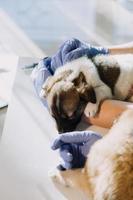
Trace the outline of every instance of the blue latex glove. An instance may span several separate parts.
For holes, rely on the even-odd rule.
[[[75,38],[71,38],[73,39],[68,40],[63,43],[59,49],[56,54],[51,57],[50,57],[44,61],[49,67],[49,68],[53,74],[58,67],[62,66],[68,62],[72,61],[73,60],[77,59],[83,56],[88,56],[86,57],[91,58],[99,54],[108,54],[109,52],[107,48],[100,47],[96,47],[89,44],[83,42]]]
[[[42,59],[38,64],[36,68],[34,68],[32,72],[31,77],[33,81],[34,86],[37,94],[41,100],[44,106],[48,108],[47,102],[46,99],[43,98],[42,100],[39,95],[40,95],[40,92],[42,88],[42,86],[47,78],[50,76],[52,76],[52,75],[48,68],[44,65],[44,61]]]
[[[32,73],[32,77],[37,94],[39,95],[43,84],[48,77],[49,76],[53,75],[55,71],[58,67],[62,66],[66,63],[81,57],[83,56],[87,56],[90,58],[97,55],[98,54],[108,54],[108,49],[101,47],[95,47],[88,44],[80,41],[77,39],[73,38],[64,42],[55,55],[51,56],[52,57],[47,57],[41,60],[38,65],[33,71]],[[47,105],[47,103],[45,99],[41,99],[41,100],[46,107]]]
[[[60,149],[59,150],[60,156],[62,160],[62,162],[58,167],[58,169],[63,170],[75,168],[80,168],[84,167],[86,160],[88,154],[92,145],[98,140],[102,138],[100,135],[94,132],[90,131],[77,131],[75,132],[71,132],[60,135],[55,139],[51,148],[54,150]]]

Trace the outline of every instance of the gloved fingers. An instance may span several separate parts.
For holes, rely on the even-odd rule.
[[[65,143],[70,143],[68,144],[75,143],[83,143],[88,142],[91,138],[94,133],[94,137],[101,137],[101,136],[91,131],[78,131],[76,132],[70,132],[63,134],[59,136],[57,136],[59,137],[55,139],[51,147],[54,150],[58,149]]]
[[[91,135],[96,134],[96,135],[98,134],[91,131],[73,131],[75,132],[70,132],[63,134],[60,136],[60,140],[65,143],[83,143],[88,141],[91,137]]]
[[[107,51],[109,50],[102,47],[97,47],[89,46],[88,44],[88,47],[82,46],[72,50],[72,51],[67,52],[65,55],[64,60],[64,64],[69,61],[69,62],[76,59],[81,58],[83,56],[87,56],[88,58],[92,58],[97,55],[100,54],[108,54],[109,51]]]
[[[36,79],[37,79],[37,80],[42,82],[43,81],[44,82],[48,76],[51,76],[51,74],[44,64],[43,61],[44,60],[40,60],[38,64],[33,70],[31,74],[31,77],[33,81]]]
[[[63,160],[62,159],[61,164],[65,169],[71,169],[72,167],[72,163],[70,162],[66,162]]]
[[[64,64],[68,62],[69,60],[69,62],[76,59],[81,58],[83,56],[87,55],[88,49],[86,48],[79,47],[75,49],[70,52],[67,53],[64,58]]]
[[[64,134],[61,135],[60,138],[64,143],[71,143],[69,144],[74,143],[78,143],[82,142],[82,138],[83,132],[81,131],[77,131],[73,132],[68,132]]]
[[[53,70],[54,68],[54,71],[59,67],[65,64],[66,63],[65,60],[66,54],[67,54],[73,50],[78,48],[79,47],[83,45],[84,46],[82,42],[77,39],[73,38],[71,39],[70,39],[64,42],[60,47],[56,54],[52,56],[51,62],[51,66]]]
[[[83,145],[81,150],[83,155],[86,157],[87,156],[89,152],[91,147],[92,147],[95,142],[102,138],[103,137],[97,134],[96,136],[96,134],[92,134],[90,137],[90,138],[87,142],[83,143],[85,144]]]
[[[53,149],[51,150],[56,150],[60,148],[62,144],[63,144],[65,143],[61,141],[60,136],[59,137],[55,139],[51,147]]]
[[[63,158],[64,161],[67,162],[71,162],[73,160],[73,156],[69,151],[68,149],[63,149],[65,150],[60,149],[60,157]]]
[[[89,137],[91,138],[84,144],[90,145],[90,146],[98,140],[102,138],[102,136],[97,134],[93,134]]]
[[[63,134],[59,136],[57,136],[59,137],[55,139],[51,147],[54,151],[55,150],[59,148],[65,143],[71,144],[72,143],[85,143],[92,139],[92,137],[101,138],[100,134],[98,134],[92,131],[76,131],[74,132],[70,132]]]
[[[109,54],[109,50],[107,48],[101,47],[91,46],[90,48],[92,57],[93,57],[99,54]]]
[[[43,61],[41,60],[36,68],[33,69],[31,76],[33,82],[37,93],[39,95],[42,88],[42,86],[48,77],[51,76],[50,72],[48,70],[42,63]]]
[[[66,170],[60,163],[57,167],[58,170],[62,171],[66,171]]]
[[[90,132],[90,135],[88,135],[85,133],[84,132],[83,139],[86,139],[86,141],[84,141],[84,144],[87,144],[85,143],[90,144],[88,143],[92,144],[96,141],[102,138],[102,136],[100,134],[92,132]]]
[[[63,134],[57,137],[54,141],[51,147],[53,151],[54,150],[58,149],[65,143],[72,143],[71,140],[71,139],[73,136],[73,132],[70,132]]]
[[[74,50],[75,49],[76,49],[82,45],[81,41],[77,40],[79,39],[73,38],[71,39],[64,42],[66,43],[63,43],[62,47],[61,45],[62,53],[62,57],[63,59],[65,55],[70,52]]]

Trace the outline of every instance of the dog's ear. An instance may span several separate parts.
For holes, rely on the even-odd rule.
[[[57,129],[59,132],[60,134],[63,130],[62,124],[63,126],[61,119],[60,112],[59,108],[60,109],[58,104],[59,102],[59,98],[58,100],[59,97],[56,93],[53,97],[50,110],[51,114],[55,120]]]
[[[48,77],[42,87],[42,89],[40,93],[40,97],[42,98],[43,97],[47,97],[47,96],[51,89],[53,85],[54,81],[53,76],[49,76],[51,77]]]
[[[62,102],[62,95],[68,91],[75,86],[73,86],[73,83],[69,82],[61,81],[56,83],[55,83],[53,87],[52,87],[50,92],[49,93],[47,97],[48,105],[49,103],[49,108],[51,108],[51,114],[54,114],[54,116],[60,115],[61,111],[60,112],[61,106],[60,106]]]
[[[47,96],[51,90],[52,88],[56,83],[66,79],[72,72],[72,70],[67,70],[62,72],[61,72],[58,74],[56,74],[52,76],[48,77],[44,84],[43,83],[42,89],[40,93],[40,97],[47,97]]]
[[[51,115],[55,118],[59,115],[57,105],[57,94],[53,95],[53,96],[50,103],[50,109]]]
[[[76,87],[81,99],[87,102],[97,103],[96,102],[96,97],[95,92],[93,88],[94,87],[89,86],[86,81],[86,80],[84,75],[81,71],[78,77],[79,78],[76,78],[73,82],[75,86]]]

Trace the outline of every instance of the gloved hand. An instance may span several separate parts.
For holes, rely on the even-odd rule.
[[[86,57],[91,58],[99,54],[108,54],[109,52],[108,48],[100,47],[93,46],[87,43],[81,41],[75,38],[71,38],[73,39],[68,40],[63,43],[59,49],[56,54],[51,57],[51,68],[53,72],[60,66],[62,66],[68,62],[72,61],[73,60],[77,59],[83,56],[88,56]]]
[[[42,90],[42,86],[46,80],[49,76],[52,76],[51,72],[49,70],[46,66],[45,64],[44,66],[44,58],[42,61],[41,59],[37,66],[33,69],[31,76],[36,92],[40,99],[40,91]],[[41,99],[42,102],[44,106],[48,108],[47,102],[46,99]]]
[[[62,160],[62,162],[58,167],[59,170],[63,170],[75,168],[80,168],[84,167],[86,160],[88,154],[92,145],[98,140],[102,138],[100,135],[94,132],[90,131],[79,131],[75,132],[71,132],[60,135],[55,139],[53,143],[51,148],[54,150],[55,150],[59,149],[59,153]]]

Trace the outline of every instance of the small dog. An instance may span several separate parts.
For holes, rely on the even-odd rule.
[[[116,123],[115,123],[106,136],[96,142],[92,147],[90,151],[87,159],[85,168],[81,170],[80,169],[74,170],[69,170],[62,172],[58,171],[52,176],[54,183],[57,183],[65,187],[73,189],[79,190],[85,193],[88,199],[99,200],[133,200],[133,110],[127,110],[121,115]]]
[[[47,96],[47,100],[50,110],[51,115],[53,116],[56,121],[58,132],[59,130],[59,133],[70,131],[73,131],[76,127],[76,125],[80,122],[82,114],[83,113],[87,102],[88,102],[89,98],[94,102],[96,101],[94,97],[93,99],[94,94],[92,93],[94,93],[93,89],[86,86],[79,92],[72,82],[59,81],[53,85],[50,91]]]
[[[79,58],[57,69],[54,76],[48,78],[44,84],[41,92],[41,96],[47,98],[49,106],[51,113],[57,122],[58,130],[60,130],[58,125],[60,120],[60,128],[62,125],[62,131],[68,131],[66,127],[65,129],[62,124],[62,117],[65,113],[65,122],[67,128],[68,126],[67,120],[68,121],[75,120],[72,124],[76,124],[70,129],[74,131],[74,128],[80,120],[84,109],[87,116],[91,117],[95,116],[98,111],[100,105],[103,100],[108,99],[113,99],[120,100],[129,101],[133,102],[133,90],[132,92],[133,84],[133,55],[113,55],[115,56],[107,55],[98,55],[91,60],[86,57]],[[65,89],[65,93],[64,97],[60,98],[60,94],[62,97],[63,88],[66,84],[70,84],[69,90]],[[53,110],[59,111],[60,109],[60,114],[57,118],[57,113],[53,112],[50,106],[57,108]],[[53,100],[49,102],[49,95],[51,98],[51,93],[55,93],[52,96]],[[74,88],[71,90],[75,92],[70,92],[70,88]],[[60,82],[62,82],[60,87],[58,86]],[[55,101],[55,96],[57,97]],[[54,106],[52,105],[54,101]],[[76,114],[78,110],[78,115]]]

